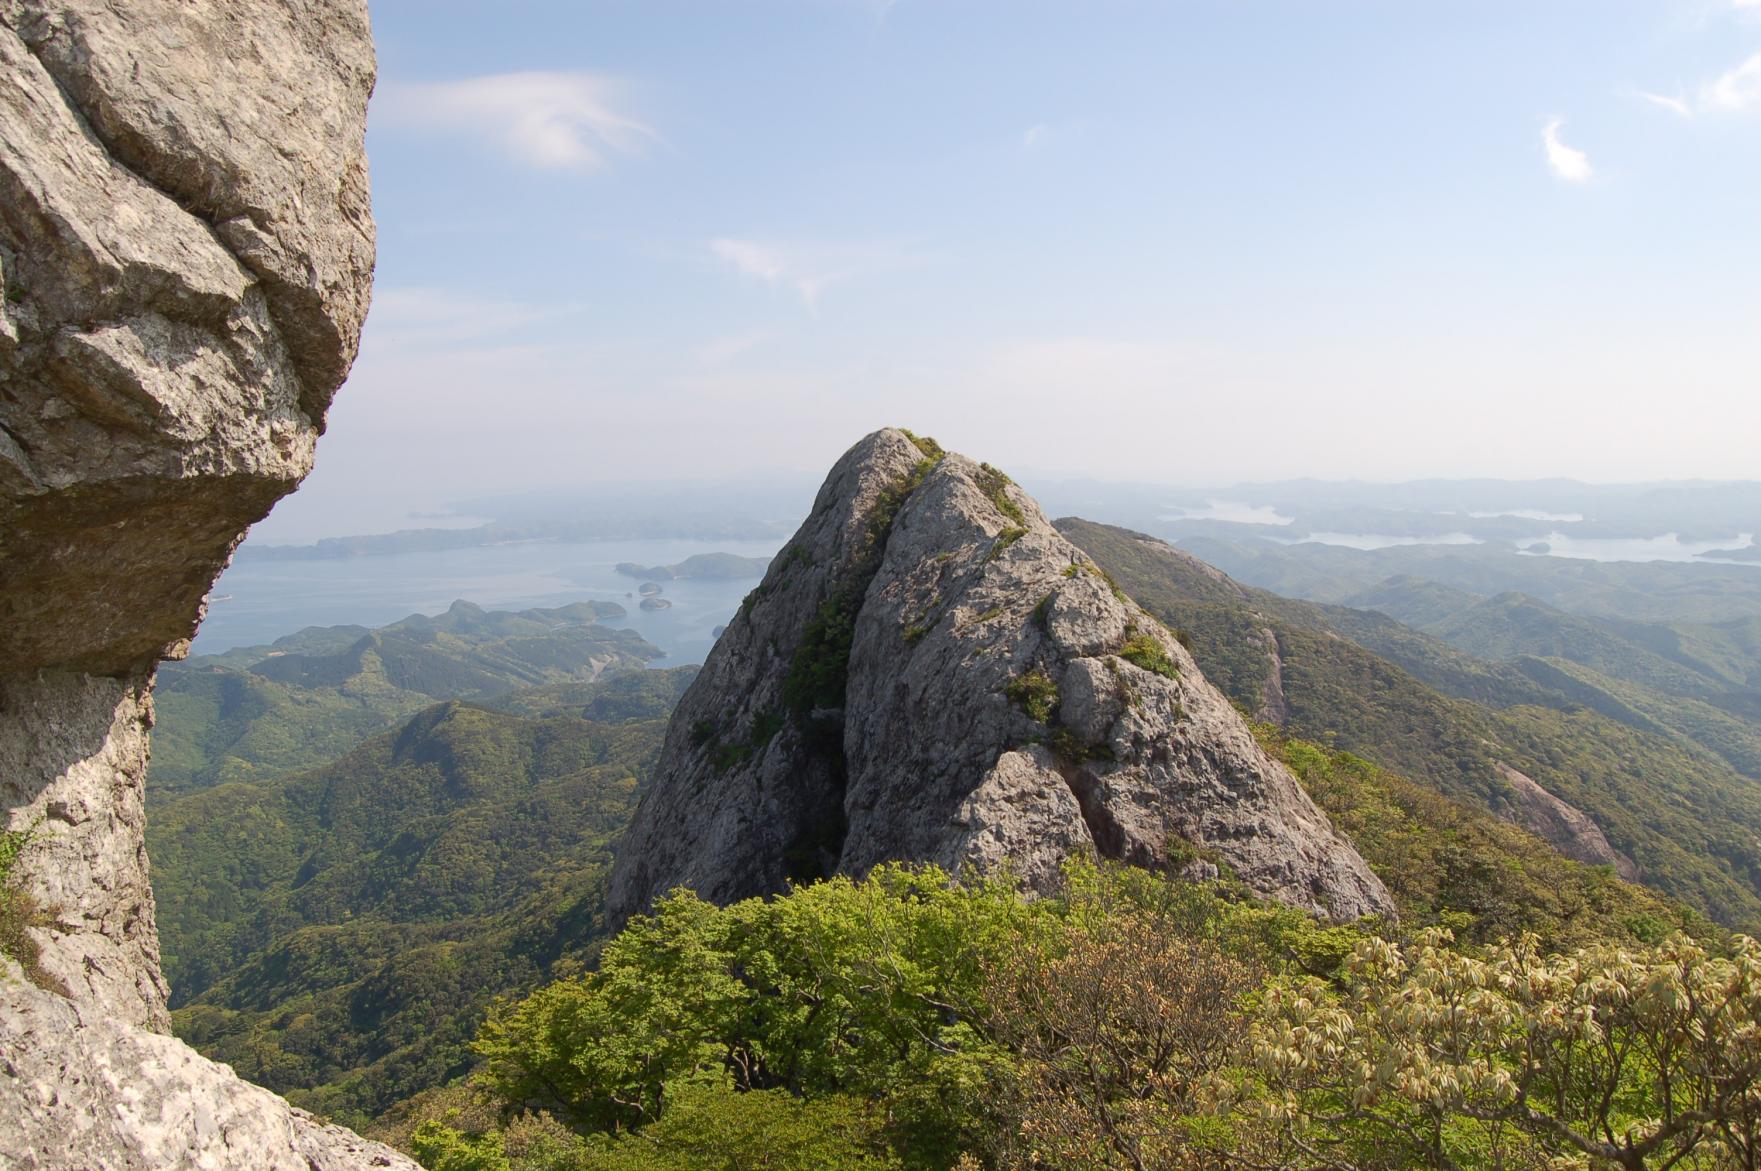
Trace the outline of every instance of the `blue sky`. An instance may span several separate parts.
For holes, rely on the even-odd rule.
[[[585,2],[373,0],[381,73],[369,133],[380,244],[377,293],[360,364],[339,397],[313,479],[262,530],[268,540],[394,526],[404,512],[471,495],[598,482],[818,472],[862,432],[896,422],[1021,472],[1201,485],[1290,476],[1569,475],[1598,480],[1756,476],[1761,419],[1761,1],[1467,3],[759,0]]]

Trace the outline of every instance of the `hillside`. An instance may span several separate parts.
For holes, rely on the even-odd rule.
[[[1483,545],[1411,544],[1366,550],[1314,542],[1290,543],[1233,535],[1182,537],[1180,546],[1242,582],[1289,597],[1341,603],[1395,577],[1416,578],[1480,598],[1518,591],[1571,614],[1608,620],[1707,625],[1752,623],[1761,605],[1761,574],[1748,566],[1706,563],[1606,561],[1518,553],[1512,545],[1495,542]]]
[[[1672,737],[1685,748],[1710,750],[1747,777],[1761,779],[1761,658],[1756,655],[1754,619],[1712,624],[1646,622],[1575,616],[1523,594],[1511,592],[1484,599],[1454,592],[1448,606],[1439,606],[1438,586],[1408,577],[1390,581],[1347,600],[1350,606],[1375,608],[1481,659],[1507,663],[1543,687],[1639,730]]]
[[[656,754],[679,671],[616,676],[578,689],[554,708],[536,693],[515,702],[543,714],[520,717],[452,701],[431,707],[320,768],[277,779],[220,784],[156,809],[151,829],[165,969],[173,987],[174,1023],[180,1036],[249,1077],[323,1113],[362,1121],[397,1100],[456,1075],[470,1063],[464,1046],[485,1006],[495,995],[531,987],[559,964],[577,963],[601,929],[602,886],[611,840],[624,828]],[[610,718],[589,721],[574,712],[596,706]]]
[[[250,647],[163,665],[156,694],[158,713],[149,791],[155,801],[211,785],[275,775],[321,763],[438,699],[481,700],[523,687],[593,680],[609,669],[640,665],[659,656],[659,650],[630,631],[601,624],[625,616],[616,603],[580,603],[552,610],[490,611],[460,600],[439,616],[416,615],[376,630],[353,626],[307,628],[267,646]]]
[[[1356,611],[1291,601],[1235,584],[1195,558],[1152,538],[1083,521],[1064,521],[1060,527],[1162,621],[1184,634],[1205,673],[1239,704],[1302,737],[1331,743],[1456,798],[1538,827],[1502,768],[1513,768],[1593,819],[1615,851],[1634,862],[1643,881],[1728,924],[1754,926],[1761,915],[1761,789],[1713,752],[1667,731],[1630,726],[1567,696],[1551,677],[1538,682],[1508,665],[1464,663],[1462,653],[1408,629],[1392,638],[1390,620]],[[1378,647],[1377,654],[1351,640],[1356,636]]]

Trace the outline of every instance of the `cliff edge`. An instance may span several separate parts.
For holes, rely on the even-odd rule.
[[[370,294],[374,244],[363,137],[375,66],[364,0],[0,0],[0,401],[0,753],[0,827],[24,845],[4,876],[10,956],[0,962],[0,1149],[19,1167],[413,1167],[394,1152],[313,1120],[164,1035],[168,1020],[142,830],[153,667],[187,648],[208,590],[243,532],[309,472],[328,404],[353,362]]]

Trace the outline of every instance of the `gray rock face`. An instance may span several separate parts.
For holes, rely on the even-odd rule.
[[[926,457],[900,432],[882,432],[861,442],[837,463],[818,495],[811,514],[726,630],[675,711],[663,751],[663,772],[642,805],[613,870],[611,903],[620,917],[647,904],[655,894],[684,883],[718,903],[781,888],[789,878],[815,877],[835,865],[843,837],[845,772],[840,712],[843,660],[818,653],[828,637],[821,609],[836,610],[832,625],[853,617],[883,544],[877,535],[889,499]],[[796,657],[825,666],[829,678],[785,692]]]
[[[1637,881],[1641,874],[1633,860],[1615,849],[1597,824],[1588,814],[1564,801],[1525,774],[1507,765],[1498,764],[1499,773],[1516,794],[1517,802],[1511,813],[1511,819],[1554,847],[1564,856],[1587,864],[1612,866],[1620,877],[1628,881]]]
[[[266,1090],[242,1081],[226,1066],[209,1061],[175,1039],[119,1023],[92,1006],[70,1001],[25,983],[16,967],[0,961],[0,1165],[19,1170],[164,1171],[171,1168],[242,1169],[253,1171],[360,1171],[369,1167],[419,1171],[417,1164],[392,1150],[299,1111]]]
[[[1148,866],[1183,864],[1192,850],[1226,864],[1256,891],[1340,919],[1393,910],[1386,890],[1280,765],[1265,756],[1234,709],[1207,683],[1179,643],[1111,584],[1002,473],[955,454],[933,461],[902,431],[882,431],[863,440],[834,467],[810,516],[725,633],[676,713],[657,774],[621,851],[611,879],[611,913],[621,920],[678,884],[719,902],[771,892],[787,881],[837,872],[861,874],[883,861],[903,859],[1011,873],[1030,889],[1049,890],[1070,854],[1097,855]]]
[[[354,357],[369,292],[373,245],[361,135],[374,66],[362,0],[63,1],[0,1],[0,123],[8,128],[0,144],[0,527],[6,538],[0,573],[0,671],[56,666],[107,674],[149,665],[193,631],[202,596],[244,526],[258,519],[308,472],[324,412]]]
[[[159,951],[144,842],[144,788],[151,709],[147,688],[141,681],[46,672],[34,677],[0,677],[0,801],[15,828],[31,827],[32,838],[20,870],[42,915],[31,932],[41,950],[40,968],[70,994],[119,1021],[155,1030],[168,1030],[167,989],[159,968]]]
[[[242,533],[308,472],[330,400],[352,363],[368,305],[374,249],[362,135],[375,71],[364,0],[0,0],[0,444],[0,793],[0,827],[31,833],[12,880],[33,903],[34,987],[9,963],[0,978],[0,1152],[23,1167],[384,1167],[392,1156],[318,1124],[160,1035],[168,1020],[142,833],[153,666],[187,647],[207,591]]]

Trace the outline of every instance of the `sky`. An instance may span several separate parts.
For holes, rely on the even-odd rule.
[[[265,542],[407,527],[461,499],[596,485],[814,475],[876,426],[905,425],[1014,472],[1186,485],[1289,478],[1572,477],[1603,481],[1761,475],[1761,0],[1443,2],[1043,0],[372,0],[380,73],[367,133],[380,244],[374,303],[357,366],[337,399],[312,478],[258,530]]]

